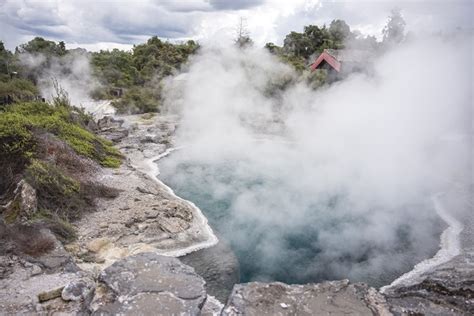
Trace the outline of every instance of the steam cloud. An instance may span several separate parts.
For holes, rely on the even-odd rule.
[[[71,103],[77,106],[84,105],[91,102],[90,93],[99,86],[99,82],[92,76],[92,72],[89,55],[85,50],[79,49],[71,50],[65,55],[60,57],[53,56],[48,58],[42,54],[36,54],[24,53],[20,54],[20,60],[22,64],[39,76],[38,83],[42,96],[50,101],[56,93],[54,90],[53,80],[57,80],[58,84],[68,93]]]
[[[185,147],[160,164],[161,173],[176,187],[196,188],[193,194],[201,194],[201,201],[211,200],[228,203],[229,213],[220,214],[219,231],[236,246],[237,251],[247,252],[248,260],[258,272],[252,277],[262,279],[278,278],[285,281],[296,281],[344,278],[382,284],[436,251],[438,245],[439,221],[430,199],[433,194],[445,191],[455,183],[468,184],[471,176],[470,159],[472,66],[470,46],[471,38],[450,38],[433,37],[413,39],[374,60],[374,75],[354,74],[345,80],[314,92],[303,82],[296,82],[291,69],[263,50],[255,48],[241,51],[234,48],[206,47],[192,61],[185,79],[167,89],[174,104],[179,103],[182,118],[176,145]],[[280,93],[271,93],[273,86],[293,79],[289,88]],[[281,266],[292,266],[292,275],[282,270]],[[388,271],[397,272],[390,276],[382,276]]]

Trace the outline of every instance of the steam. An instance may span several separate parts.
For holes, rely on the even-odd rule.
[[[204,47],[192,61],[188,73],[177,83],[169,85],[167,90],[183,116],[176,145],[185,147],[163,163],[160,170],[178,187],[196,188],[194,194],[207,195],[203,200],[229,201],[229,212],[221,215],[220,232],[242,251],[253,249],[260,255],[249,259],[258,271],[258,278],[265,279],[275,273],[285,281],[285,271],[281,271],[281,266],[291,264],[295,275],[291,281],[350,277],[353,281],[377,279],[387,283],[397,275],[383,276],[386,271],[404,272],[436,250],[439,219],[430,201],[432,195],[446,190],[454,184],[469,184],[471,173],[470,146],[472,67],[469,44],[472,39],[431,37],[423,39],[414,38],[374,60],[374,75],[354,74],[345,80],[316,91],[311,90],[304,82],[299,82],[291,69],[263,50],[255,48],[242,51],[231,47]],[[282,91],[274,88],[289,82],[290,87]]]
[[[20,60],[21,63],[38,76],[38,81],[37,83],[43,97],[50,101],[55,94],[53,80],[57,80],[58,84],[68,93],[71,103],[77,106],[83,105],[91,101],[90,95],[93,90],[99,86],[98,80],[93,77],[90,61],[90,56],[88,52],[82,49],[77,49],[73,50],[69,50],[67,54],[63,56],[51,56],[47,57],[43,54],[20,53]]]

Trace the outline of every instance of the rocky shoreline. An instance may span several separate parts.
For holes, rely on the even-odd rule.
[[[208,293],[203,269],[193,269],[175,257],[217,244],[217,239],[200,210],[191,203],[180,198],[156,178],[157,170],[154,161],[169,152],[178,117],[143,115],[114,118],[107,117],[99,121],[99,133],[115,142],[126,158],[119,169],[102,169],[96,173],[97,181],[121,191],[115,199],[99,200],[96,212],[85,216],[74,224],[77,230],[77,240],[63,246],[58,240],[53,251],[39,257],[4,256],[0,258],[0,314],[30,313],[45,314],[61,313],[106,315],[111,314],[262,315],[318,315],[322,314],[381,315],[466,315],[474,313],[474,255],[473,234],[474,221],[464,208],[472,208],[472,204],[460,203],[456,196],[459,192],[454,190],[440,199],[443,206],[450,209],[457,208],[456,214],[465,226],[460,236],[461,252],[448,261],[419,275],[415,281],[408,285],[401,283],[387,288],[383,293],[362,283],[352,284],[347,280],[301,285],[289,285],[277,282],[236,284],[224,306]],[[473,195],[470,187],[464,194]]]
[[[155,172],[153,161],[157,159],[157,153],[166,153],[169,146],[169,136],[175,129],[174,121],[151,118],[147,119],[142,116],[130,116],[117,121],[110,119],[101,121],[101,133],[104,137],[114,140],[117,146],[127,158],[120,168],[114,170],[108,169],[97,175],[100,182],[120,190],[119,196],[113,200],[103,200],[98,203],[98,211],[77,222],[78,236],[76,243],[67,246],[78,256],[89,253],[98,260],[88,260],[79,264],[82,268],[90,271],[103,269],[119,259],[142,252],[153,252],[168,256],[180,256],[195,250],[211,246],[217,243],[217,239],[207,224],[207,220],[193,204],[175,196],[171,190],[151,175]]]

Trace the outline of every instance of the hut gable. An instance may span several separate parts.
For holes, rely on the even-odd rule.
[[[369,51],[363,50],[343,50],[325,49],[318,57],[311,66],[311,70],[313,71],[317,69],[324,69],[333,70],[339,73],[343,72],[346,73],[363,70],[370,60],[373,54]]]

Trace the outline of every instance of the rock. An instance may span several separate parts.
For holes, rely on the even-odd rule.
[[[85,277],[81,272],[66,272],[63,268],[56,271],[47,269],[42,270],[46,273],[40,273],[35,275],[31,275],[31,271],[39,270],[38,265],[33,264],[22,257],[9,256],[8,260],[12,265],[12,270],[10,274],[0,280],[0,315],[10,315],[37,314],[39,310],[45,314],[76,314],[84,310],[84,302],[67,302],[60,299],[62,290],[68,283]]]
[[[61,294],[64,287],[60,287],[49,291],[45,291],[38,294],[38,298],[39,302],[43,302],[56,298],[61,297]]]
[[[36,190],[27,182],[23,179],[16,184],[15,189],[11,193],[5,192],[9,195],[2,198],[4,199],[0,199],[0,212],[2,212],[5,223],[10,223],[19,222],[23,224],[27,223],[30,218],[37,210],[37,201]],[[5,204],[1,204],[4,200],[9,201]]]
[[[100,228],[104,229],[108,228],[109,224],[108,226],[108,223],[100,223],[99,226]]]
[[[74,301],[85,300],[89,298],[93,293],[95,288],[95,284],[93,280],[86,278],[83,279],[75,280],[67,284],[63,289],[61,293],[62,299],[66,301]]]
[[[172,234],[176,234],[183,231],[187,230],[190,226],[189,222],[186,221],[179,218],[173,218],[171,219],[163,217],[160,217],[157,224],[158,224],[161,229],[165,232]]]
[[[149,209],[151,210],[146,210],[145,213],[145,217],[148,219],[153,219],[157,217],[158,217],[158,216],[160,212],[158,210],[154,209]]]
[[[145,194],[157,195],[157,193],[155,192],[153,192],[145,188],[137,186],[136,189],[139,192]]]
[[[118,142],[125,138],[129,135],[129,129],[122,127],[124,121],[115,119],[110,116],[106,116],[103,118],[98,120],[97,124],[98,126],[99,132],[101,135],[114,142]]]
[[[37,264],[43,269],[49,272],[70,271],[77,271],[78,269],[73,260],[71,256],[65,249],[60,241],[48,230],[45,229],[40,231],[46,236],[54,240],[55,245],[54,249],[40,256],[32,257],[34,256],[25,256],[26,259],[31,263]]]
[[[115,143],[120,142],[120,141],[128,136],[129,132],[128,130],[124,128],[119,128],[121,129],[116,129],[108,131],[107,132],[103,131],[102,130],[101,135],[113,142]]]
[[[206,282],[206,289],[208,296],[213,296],[218,300],[222,302],[226,302],[233,289],[234,284],[239,283],[240,277],[239,264],[238,260],[229,243],[223,239],[220,239],[218,244],[214,246],[196,251],[179,258],[183,263],[192,267],[193,267],[198,274],[203,277]]]
[[[428,274],[427,278],[419,283],[408,286],[398,286],[385,293],[391,309],[396,314],[406,313],[411,314],[459,315],[474,315],[474,270],[461,272],[462,264],[458,264],[456,268],[446,267],[450,264],[446,264],[435,271]]]
[[[87,123],[87,127],[89,130],[96,131],[98,128],[98,124],[93,120],[89,120]]]
[[[26,218],[29,218],[36,212],[37,208],[37,201],[36,190],[29,184],[25,181],[21,180],[22,183],[20,197],[21,195],[21,211],[22,215],[26,216]]]
[[[391,315],[381,294],[376,295],[375,300],[373,291],[369,294],[372,296],[370,302],[367,298],[371,289],[366,285],[362,283],[350,284],[348,280],[334,281],[315,284],[295,285],[289,285],[277,282],[269,283],[254,282],[235,285],[231,295],[221,315],[340,315],[344,314],[357,315]]]
[[[206,299],[205,284],[204,280],[194,272],[194,269],[181,263],[177,258],[161,256],[155,253],[148,252],[131,256],[116,262],[106,269],[100,274],[99,279],[113,294],[113,299],[101,301],[100,297],[94,300],[93,306],[97,306],[95,314],[127,314],[131,315],[142,314],[175,314],[198,315]]]
[[[183,207],[182,202],[178,201],[169,201],[167,205],[166,206],[166,211],[167,215],[174,217],[180,218],[186,221],[191,221],[193,217],[191,210],[187,208]]]
[[[156,135],[152,135],[151,134],[143,136],[140,140],[141,143],[159,143],[160,141],[160,136]]]
[[[224,306],[221,302],[209,294],[205,303],[203,307],[201,312],[201,316],[217,316],[221,315],[221,312]]]
[[[79,254],[81,250],[79,245],[76,243],[72,243],[64,245],[64,249],[70,253],[77,254]]]
[[[111,128],[119,128],[123,126],[124,120],[120,119],[116,119],[111,116],[104,116],[104,117],[100,119],[97,121],[97,125],[99,129],[103,130]]]
[[[125,204],[125,205],[118,208],[121,210],[129,210],[130,208],[131,207],[127,204]]]
[[[107,238],[103,237],[104,238],[98,238],[91,241],[86,245],[86,248],[90,251],[96,253],[109,244],[110,244],[111,241]]]
[[[2,279],[2,280],[9,276],[14,270],[14,261],[11,257],[7,256],[0,256],[0,279]]]
[[[34,263],[31,267],[31,276],[34,276],[42,273],[42,269],[38,265],[34,265]]]

